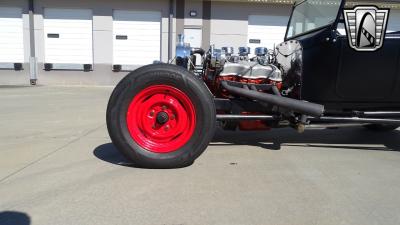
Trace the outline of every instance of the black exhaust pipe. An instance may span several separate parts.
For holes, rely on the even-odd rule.
[[[218,121],[250,121],[254,120],[271,121],[277,121],[277,120],[274,116],[268,115],[244,115],[226,114],[218,114],[216,117]]]
[[[392,125],[396,125],[400,126],[400,118],[372,118],[350,117],[332,117],[325,116],[321,117],[307,117],[311,122],[322,123],[324,124],[318,124],[315,126],[322,127],[334,127],[355,126],[359,126],[369,124],[379,124]],[[247,120],[251,121],[252,120],[272,121],[276,121],[280,120],[272,115],[246,115],[224,114],[217,114],[217,120],[222,121],[243,121]]]
[[[323,116],[325,117],[313,118],[308,118],[313,122],[322,122],[341,123],[350,123],[371,124],[377,124],[396,125],[400,125],[400,118],[387,119],[381,118],[370,118],[350,117],[327,117]]]
[[[322,105],[284,97],[260,92],[232,86],[227,83],[226,81],[222,81],[221,83],[223,87],[233,94],[235,94],[252,99],[264,102],[281,107],[309,116],[319,117],[323,115],[324,111],[324,106]]]

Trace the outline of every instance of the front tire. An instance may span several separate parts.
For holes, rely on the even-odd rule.
[[[107,126],[110,137],[117,149],[137,166],[147,168],[177,168],[191,165],[197,157],[201,155],[208,145],[214,135],[216,124],[216,115],[213,97],[203,82],[185,69],[169,64],[154,64],[139,68],[126,76],[115,88],[110,98],[107,109]]]

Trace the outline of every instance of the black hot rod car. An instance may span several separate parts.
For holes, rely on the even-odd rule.
[[[213,137],[217,122],[226,130],[267,130],[271,128],[292,127],[301,133],[310,123],[322,125],[337,126],[350,123],[364,126],[368,129],[379,131],[396,129],[400,124],[400,33],[387,33],[383,45],[379,50],[366,52],[354,50],[350,45],[348,38],[337,31],[338,25],[345,22],[343,18],[344,0],[330,0],[328,5],[322,1],[304,0],[295,3],[289,22],[284,43],[278,44],[272,51],[262,47],[256,49],[253,55],[247,47],[240,48],[238,54],[233,54],[233,48],[227,47],[218,50],[212,46],[208,51],[196,48],[191,48],[182,43],[177,45],[175,64],[154,64],[142,67],[130,73],[117,85],[110,98],[107,110],[107,124],[110,137],[117,148],[138,166],[154,168],[172,168],[190,165],[206,148]]]

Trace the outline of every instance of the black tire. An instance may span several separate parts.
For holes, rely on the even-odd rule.
[[[154,64],[142,67],[132,72],[122,79],[113,92],[110,98],[107,109],[107,126],[110,137],[113,143],[122,154],[134,163],[134,166],[146,168],[178,168],[191,165],[203,152],[207,147],[214,135],[216,124],[216,114],[214,100],[212,95],[204,83],[188,71],[178,66],[167,64]],[[143,148],[131,137],[127,126],[126,117],[129,105],[135,96],[144,89],[155,85],[168,85],[176,88],[188,96],[194,107],[196,119],[196,123],[193,134],[187,142],[182,147],[175,151],[167,153],[157,153]]]
[[[396,125],[392,125],[376,124],[368,124],[370,125],[365,125],[364,127],[369,130],[379,132],[386,132],[395,130],[400,127]]]

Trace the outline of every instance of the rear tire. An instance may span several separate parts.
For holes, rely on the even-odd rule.
[[[392,125],[376,124],[371,124],[363,126],[369,130],[379,132],[384,132],[396,130],[396,129],[400,127],[396,125]]]
[[[178,66],[167,64],[154,64],[139,68],[126,76],[115,88],[110,98],[107,109],[107,127],[111,140],[120,152],[133,162],[135,166],[147,168],[175,168],[184,167],[192,164],[196,158],[200,156],[206,148],[214,135],[216,124],[216,114],[213,96],[203,82],[186,70]]]

